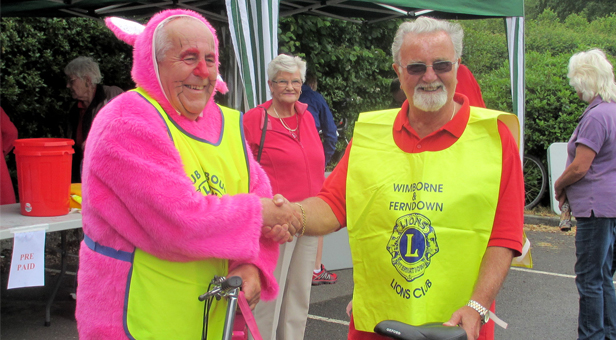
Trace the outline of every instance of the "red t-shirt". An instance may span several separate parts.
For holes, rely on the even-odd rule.
[[[521,254],[523,238],[523,211],[525,196],[521,162],[516,142],[506,125],[499,121],[498,128],[502,145],[502,168],[499,197],[492,231],[488,245],[508,248],[514,250],[516,257]],[[395,142],[400,149],[408,153],[418,153],[426,151],[439,151],[447,148],[455,143],[465,130],[470,114],[470,109],[467,96],[456,93],[453,100],[463,105],[452,120],[436,131],[425,137],[420,139],[409,123],[407,114],[409,103],[405,101],[394,123],[392,134]],[[346,226],[346,182],[349,152],[352,146],[352,140],[348,146],[343,157],[334,170],[326,180],[318,196],[330,206],[342,226]],[[376,334],[356,331],[351,323],[349,334],[349,339],[358,340],[372,340],[387,339]],[[487,328],[482,326],[482,334],[486,332]],[[486,325],[493,327],[493,321]],[[487,339],[480,335],[480,339]]]
[[[456,88],[455,92],[465,95],[469,100],[469,105],[479,107],[486,107],[482,97],[481,90],[476,80],[470,70],[464,65],[460,64],[458,68],[457,75],[456,77],[458,82]]]

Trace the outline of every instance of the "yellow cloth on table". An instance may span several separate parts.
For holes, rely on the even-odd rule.
[[[72,183],[70,187],[70,208],[76,208],[81,209],[81,204],[82,200],[81,193],[81,183]]]

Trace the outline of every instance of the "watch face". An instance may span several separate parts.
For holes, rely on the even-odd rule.
[[[484,324],[488,322],[490,318],[489,316],[489,312],[487,313],[483,316],[483,322]]]

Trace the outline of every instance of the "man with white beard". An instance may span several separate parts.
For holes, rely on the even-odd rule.
[[[349,339],[386,339],[372,332],[380,320],[396,320],[415,325],[437,322],[462,327],[470,339],[493,339],[493,323],[488,308],[494,309],[494,300],[507,274],[513,257],[522,252],[524,188],[518,148],[518,122],[514,115],[470,106],[467,97],[456,92],[456,72],[461,60],[463,33],[460,25],[425,17],[401,24],[392,45],[393,65],[407,99],[401,109],[361,113],[355,127],[353,140],[339,164],[327,179],[319,195],[301,202],[295,210],[305,215],[303,232],[307,235],[323,235],[347,226],[353,261],[354,294]]]

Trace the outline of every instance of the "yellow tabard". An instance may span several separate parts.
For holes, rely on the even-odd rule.
[[[353,312],[356,329],[371,332],[379,321],[390,319],[417,325],[429,322],[446,322],[453,312],[468,302],[479,271],[480,263],[490,237],[499,195],[502,160],[502,147],[497,125],[498,117],[504,113],[472,107],[468,124],[459,140],[449,148],[438,152],[406,153],[398,148],[393,139],[392,130],[398,109],[375,112],[362,113],[356,123],[349,160],[347,180],[347,224],[353,260],[354,275]]]
[[[136,248],[128,285],[124,317],[125,329],[128,336],[138,340],[145,339],[201,339],[204,325],[204,302],[198,301],[198,296],[206,292],[214,275],[224,276],[228,273],[228,260],[215,259],[187,262],[173,262],[160,259]],[[154,106],[165,122],[175,146],[179,152],[187,175],[192,181],[196,190],[204,195],[218,195],[245,193],[249,192],[249,172],[241,119],[241,114],[237,111],[221,107],[222,129],[219,140],[214,142],[203,140],[189,134],[174,122],[156,101],[143,90],[139,88],[135,90]],[[209,313],[208,326],[208,339],[221,339],[226,307],[226,299],[219,301],[214,300]]]

